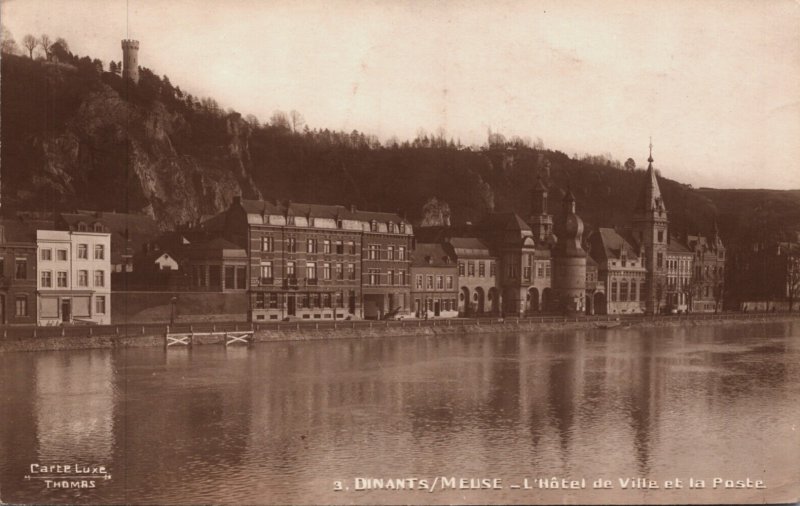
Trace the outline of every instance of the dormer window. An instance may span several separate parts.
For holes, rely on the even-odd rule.
[[[390,233],[394,233],[395,231],[394,223],[390,221],[389,223],[388,221],[388,232]]]
[[[103,227],[102,224],[98,223],[95,223],[93,227],[94,232],[101,232],[103,231]]]
[[[291,225],[291,226],[295,225],[295,216],[293,215],[287,215],[286,219],[287,223],[287,225]]]
[[[372,220],[370,224],[370,230],[373,232],[377,232],[378,230],[378,225],[376,221],[374,220]]]
[[[315,225],[315,219],[312,215],[307,218],[308,222],[308,226],[310,227],[314,227]]]
[[[404,234],[405,234],[405,223],[401,222],[399,225],[399,233]]]
[[[88,229],[87,225],[85,223],[81,222],[80,222],[77,227],[79,231],[87,231]]]

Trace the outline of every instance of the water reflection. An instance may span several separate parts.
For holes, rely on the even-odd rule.
[[[94,502],[398,502],[397,493],[374,491],[357,495],[334,495],[331,481],[356,477],[465,476],[533,477],[554,476],[643,476],[666,479],[678,476],[745,475],[769,477],[775,493],[797,493],[796,475],[800,468],[800,447],[795,424],[800,415],[800,346],[796,324],[571,332],[562,333],[289,343],[226,348],[212,346],[164,351],[157,349],[0,355],[0,393],[6,415],[0,418],[0,491],[5,501]],[[116,477],[93,494],[43,490],[21,480],[29,461],[65,459],[106,463]],[[403,495],[400,502],[560,502],[564,494],[515,495],[508,490],[489,496],[466,496],[454,490],[434,495]],[[664,496],[660,502],[704,502],[716,496]],[[645,495],[603,497],[613,502],[653,501]],[[736,502],[761,497],[742,492],[722,499]],[[577,492],[569,500],[591,500]]]

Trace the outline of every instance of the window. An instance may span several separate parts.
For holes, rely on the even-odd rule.
[[[468,276],[470,277],[474,277],[475,275],[475,264],[473,261],[469,261],[467,265],[468,269]]]
[[[103,226],[99,223],[95,223],[93,226],[94,233],[95,232],[103,232]]]
[[[645,281],[640,282],[640,288],[639,293],[640,301],[645,301],[646,291]]]
[[[348,253],[352,255],[355,254],[356,254],[356,246],[354,241],[348,241]]]
[[[527,265],[523,267],[523,276],[525,280],[529,280],[531,279],[532,269],[531,267]]]
[[[388,221],[388,232],[391,233],[395,233],[395,227],[394,223],[390,221],[389,223]]]
[[[290,236],[287,240],[287,252],[293,253],[296,252],[296,247],[297,249],[296,242],[296,238]]]
[[[15,303],[16,312],[15,313],[17,317],[24,317],[28,316],[28,300],[27,296],[22,295],[16,297],[16,305]]]
[[[664,262],[663,254],[662,252],[658,252],[657,255],[657,268],[662,268],[663,266],[663,260]]]
[[[390,260],[394,260],[394,247],[392,246],[388,246],[387,249],[387,259]]]
[[[323,301],[322,306],[325,308],[331,308],[331,295],[330,293],[327,293],[323,294]]]
[[[406,259],[405,251],[405,247],[401,246],[399,248],[398,246],[397,256],[397,260],[402,261]]]
[[[380,271],[377,269],[370,269],[368,272],[368,276],[369,284],[371,285],[375,285],[379,284],[379,275]]]
[[[310,308],[310,298],[309,294],[305,293],[302,293],[300,297],[300,306],[304,308]]]
[[[478,264],[478,276],[481,277],[485,277],[485,264],[483,261],[479,261]]]
[[[106,312],[106,300],[105,296],[96,296],[95,301],[95,313],[100,314],[105,314]]]
[[[67,250],[65,249],[60,249],[58,250],[57,251],[57,260],[60,261],[67,261]]]
[[[80,259],[88,259],[88,245],[86,244],[79,244],[77,247],[77,258]]]
[[[496,275],[496,265],[494,261],[491,261],[490,264],[490,277],[495,277]]]
[[[270,309],[277,309],[278,305],[278,294],[276,293],[270,293],[269,296],[269,305]]]
[[[45,261],[49,261],[52,260],[52,250],[48,248],[49,249],[42,249],[41,252],[41,260]]]
[[[237,284],[236,288],[241,289],[246,289],[246,266],[236,266],[236,280]]]
[[[392,269],[388,270],[388,284],[390,285],[394,285],[395,283],[395,275],[394,270],[390,270]]]
[[[544,264],[542,263],[538,263],[537,266],[537,277],[542,278],[544,277]]]
[[[324,263],[323,266],[323,279],[328,280],[332,279],[331,278],[331,264],[329,263]]]
[[[263,262],[260,267],[261,273],[260,271],[262,281],[271,280],[273,279],[273,266],[272,262]]]
[[[295,224],[295,216],[293,215],[287,215],[286,219],[287,225],[292,226],[296,225]]]
[[[78,225],[78,231],[86,231],[88,230],[88,226],[85,223],[81,222]]]
[[[17,258],[15,261],[15,279],[19,280],[23,280],[27,279],[27,259],[23,259]]]
[[[400,271],[399,272],[399,284],[405,286],[406,284],[406,271],[402,270]]]
[[[405,234],[406,230],[405,223],[401,222],[400,224],[399,222],[399,233],[401,234]]]
[[[660,230],[659,230],[657,234],[658,240],[656,241],[660,243],[664,242],[664,232]]]
[[[100,244],[99,245],[95,245],[94,250],[94,259],[98,259],[101,260],[105,258],[105,252],[104,245]]]
[[[437,274],[436,279],[436,286],[437,290],[443,290],[444,288],[444,281],[443,276]]]
[[[348,278],[350,280],[354,280],[356,279],[355,268],[355,264],[351,263],[349,263],[347,268]]]
[[[551,266],[550,264],[546,264],[546,268],[545,275],[548,279],[549,278],[551,277]]]
[[[254,309],[265,309],[266,307],[266,294],[263,292],[259,292],[255,294]]]
[[[306,277],[309,279],[316,279],[316,263],[310,262],[306,264]]]
[[[611,286],[611,301],[616,303],[617,299],[617,288],[618,284],[617,281],[612,281]]]
[[[43,288],[47,288],[52,287],[52,273],[49,271],[42,271],[41,274],[41,285]]]
[[[225,276],[224,277],[224,284],[225,282],[224,288],[228,288],[230,289],[235,288],[235,266],[225,266],[224,269]]]
[[[433,290],[434,286],[434,279],[432,275],[427,275],[426,278],[426,289],[429,290]]]
[[[619,300],[622,302],[627,302],[628,298],[628,284],[626,280],[622,280],[620,283],[620,293]]]
[[[465,275],[465,263],[463,262],[458,262],[458,275],[464,277]]]
[[[88,271],[86,270],[79,270],[78,273],[78,286],[83,287],[87,287],[88,285]]]
[[[100,270],[96,270],[94,273],[94,286],[98,287],[102,287],[106,285],[105,284],[104,271]]]
[[[450,290],[454,289],[454,283],[453,276],[447,276],[446,279],[446,287],[449,291]]]
[[[330,240],[324,240],[323,243],[323,253],[326,254],[331,254],[331,244]]]
[[[335,265],[335,279],[339,280],[343,280],[344,279],[344,275],[343,264],[339,263]]]
[[[375,260],[379,258],[379,252],[378,245],[371,244],[369,247],[368,254],[368,258],[371,260]]]
[[[57,274],[57,287],[62,288],[66,288],[67,286],[67,272],[63,271],[59,271]]]
[[[272,236],[263,236],[262,238],[261,247],[262,251],[267,252],[273,252],[274,250],[274,242]]]
[[[343,308],[344,306],[344,297],[342,292],[335,292],[334,296],[335,298],[334,303],[336,308]]]
[[[377,232],[378,230],[378,225],[376,221],[374,220],[372,220],[370,224],[370,230],[373,232]]]
[[[311,216],[310,215],[307,219],[308,225],[310,227],[314,227],[315,225],[315,218]]]
[[[336,241],[335,242],[335,253],[339,255],[343,254],[344,250],[342,241],[338,240]]]
[[[307,242],[307,252],[310,253],[315,253],[317,248],[316,245],[316,240],[314,239],[308,239]]]
[[[415,285],[417,290],[422,290],[423,288],[423,277],[421,274],[417,274],[416,277],[415,281]]]

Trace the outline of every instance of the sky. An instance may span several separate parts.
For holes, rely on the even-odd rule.
[[[274,110],[301,111],[309,127],[362,131],[382,138],[413,139],[421,128],[431,133],[440,129],[465,144],[484,144],[489,131],[543,140],[546,147],[574,155],[609,153],[621,162],[630,157],[644,167],[651,135],[655,164],[664,176],[699,187],[799,189],[800,177],[800,0],[676,0],[532,1],[221,0],[0,0],[0,19],[19,43],[26,33],[66,38],[73,53],[108,61],[121,61],[120,39],[128,37],[140,40],[139,62],[194,95],[213,97],[223,106],[267,121]]]

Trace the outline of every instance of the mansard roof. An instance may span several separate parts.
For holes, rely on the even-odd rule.
[[[412,253],[412,267],[456,267],[454,259],[447,253],[442,244],[438,243],[417,243],[415,249]]]
[[[408,224],[409,222],[396,213],[375,211],[366,211],[340,205],[311,204],[307,203],[284,202],[261,200],[241,199],[240,203],[246,213],[259,215],[302,216],[307,216],[318,218],[338,219],[368,222],[374,221],[384,223]]]

